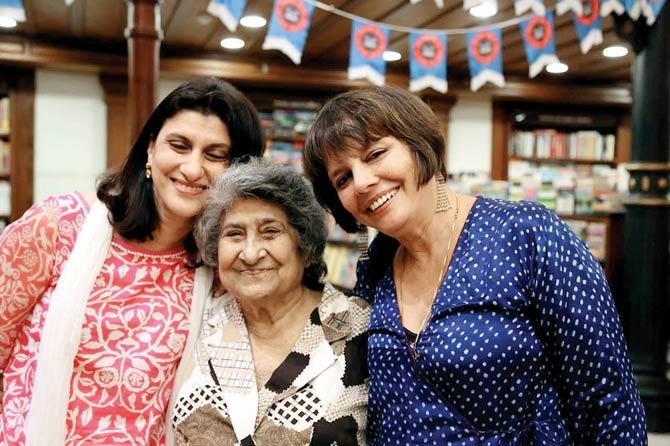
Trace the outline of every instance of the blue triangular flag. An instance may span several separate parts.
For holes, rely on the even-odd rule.
[[[26,22],[25,12],[22,4],[22,0],[0,0],[0,16],[5,16],[13,19],[18,22]]]
[[[644,0],[624,0],[625,9],[627,13],[633,20],[637,20],[640,16],[643,8],[643,4]]]
[[[504,78],[502,73],[501,32],[500,28],[481,31],[471,31],[467,33],[467,39],[468,59],[471,77],[471,91],[477,91],[485,82],[490,82],[502,88],[505,84]]]
[[[583,15],[573,14],[573,20],[580,43],[580,47],[583,54],[585,54],[594,46],[601,44],[603,40],[601,28],[601,17],[599,13],[599,0],[584,0],[583,5]]]
[[[447,54],[447,38],[446,34],[440,34],[420,33],[412,32],[410,35],[410,83],[409,90],[415,92],[429,87],[445,94],[448,88],[447,79],[446,54]]]
[[[524,14],[526,11],[531,10],[535,16],[536,15],[541,16],[545,14],[546,9],[543,0],[515,0],[514,2],[515,14],[518,16]]]
[[[521,21],[521,32],[525,50],[529,66],[529,77],[532,78],[539,74],[546,65],[559,62],[555,52],[555,38],[553,18],[553,14],[549,11],[546,15],[540,16],[533,16]]]
[[[617,15],[621,15],[625,12],[625,8],[622,0],[601,0],[599,6],[600,10],[600,14],[603,18],[609,15],[613,12],[617,14]]]
[[[302,55],[306,40],[314,5],[300,0],[275,0],[272,17],[268,32],[262,46],[263,49],[276,49],[281,51],[285,54],[296,64],[300,64]]]
[[[646,0],[642,8],[642,13],[646,16],[647,20],[647,24],[651,26],[655,22],[657,17],[666,1],[667,0]]]
[[[224,25],[232,32],[236,30],[237,26],[246,6],[246,0],[210,0],[207,8],[207,12],[219,18]]]
[[[383,85],[385,78],[385,62],[383,59],[383,54],[387,47],[389,39],[389,32],[388,28],[375,24],[362,22],[357,20],[353,20],[350,47],[350,56],[348,72],[348,79],[352,80],[359,79],[367,79],[375,85]]]

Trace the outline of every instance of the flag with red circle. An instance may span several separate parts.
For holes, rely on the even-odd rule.
[[[410,34],[410,91],[418,91],[428,88],[432,88],[437,91],[444,93],[448,90],[447,79],[447,68],[446,64],[447,44],[447,34],[418,33],[414,32]]]
[[[262,47],[264,50],[273,49],[279,50],[285,54],[296,64],[300,64],[309,28],[314,5],[302,0],[275,0],[271,22]]]
[[[543,15],[537,16],[532,16],[525,19],[520,22],[522,38],[529,67],[529,77],[533,78],[543,70],[546,65],[559,62],[555,52],[555,37],[553,15],[550,11]]]
[[[375,85],[383,85],[385,80],[385,62],[383,58],[383,53],[387,50],[390,33],[388,28],[372,23],[353,20],[352,25],[349,66],[348,71],[348,79],[352,80],[361,79],[367,79]]]
[[[210,1],[207,7],[207,12],[219,18],[224,25],[232,32],[236,31],[237,26],[246,6],[246,0],[210,0]]]
[[[476,91],[488,81],[499,87],[504,87],[505,81],[502,72],[502,55],[501,32],[500,28],[492,28],[492,29],[477,31],[471,31],[466,34],[468,59],[471,77],[471,90]]]
[[[602,21],[599,8],[599,0],[582,0],[582,8],[583,12],[581,15],[573,12],[573,20],[578,37],[580,41],[580,48],[582,53],[585,54],[594,46],[601,44],[603,41],[603,36],[601,26]]]

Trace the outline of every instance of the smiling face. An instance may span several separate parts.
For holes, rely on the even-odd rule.
[[[301,291],[304,266],[298,247],[298,235],[290,224],[284,211],[277,205],[256,198],[252,199],[240,199],[227,211],[222,221],[218,249],[218,269],[222,286],[240,301],[255,301],[277,299],[283,299],[293,293]]]
[[[373,143],[368,149],[352,150],[336,158],[327,160],[327,170],[329,178],[335,189],[342,204],[359,222],[372,227],[393,237],[397,237],[420,211],[422,205],[429,205],[431,199],[429,189],[425,187],[417,188],[417,169],[414,163],[410,149],[395,137],[387,136]]]
[[[166,120],[156,138],[150,144],[148,150],[148,161],[151,165],[153,190],[162,226],[168,224],[178,226],[189,225],[202,208],[207,190],[217,176],[227,168],[231,141],[227,127],[217,115],[207,115],[191,110],[183,110]]]

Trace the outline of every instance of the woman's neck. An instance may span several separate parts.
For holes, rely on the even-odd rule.
[[[265,339],[272,339],[283,333],[289,332],[297,325],[303,326],[311,313],[317,306],[320,300],[321,294],[302,286],[288,295],[278,298],[269,297],[258,301],[238,300],[248,329],[256,338]]]

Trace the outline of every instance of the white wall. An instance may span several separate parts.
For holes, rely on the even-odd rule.
[[[39,69],[36,71],[35,126],[34,201],[38,201],[49,195],[74,191],[93,192],[97,175],[104,171],[106,162],[106,107],[104,101],[103,91],[96,74],[85,74]]]
[[[448,131],[448,169],[449,173],[470,172],[491,172],[492,135],[492,102],[490,98],[481,95],[469,94],[459,95],[458,100],[452,110]]]

